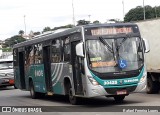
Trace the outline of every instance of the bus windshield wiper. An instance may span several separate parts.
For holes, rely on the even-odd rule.
[[[128,38],[126,37],[124,38],[123,38],[122,42],[120,44],[117,48],[118,50]]]
[[[105,38],[99,37],[99,39],[106,47],[112,54],[113,52],[114,59],[117,65],[118,63],[118,59],[117,56],[118,58],[117,53],[116,47],[114,42],[112,42],[112,47],[110,46],[108,42],[103,39]]]
[[[111,53],[113,53],[113,49],[112,48],[109,44],[110,43],[108,43],[103,39],[105,38],[99,37],[99,39],[106,47]]]

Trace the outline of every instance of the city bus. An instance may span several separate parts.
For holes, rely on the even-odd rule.
[[[71,104],[78,104],[80,98],[88,98],[102,96],[113,97],[115,101],[119,102],[123,101],[125,97],[134,92],[141,92],[145,91],[146,87],[146,71],[145,58],[144,53],[149,51],[148,41],[142,39],[137,25],[130,23],[115,23],[113,24],[100,24],[79,26],[65,30],[61,32],[47,34],[39,36],[21,43],[16,44],[13,48],[14,68],[14,72],[15,86],[22,90],[30,91],[31,96],[34,100],[34,98],[38,98],[45,95],[63,95],[68,96],[69,100]]]

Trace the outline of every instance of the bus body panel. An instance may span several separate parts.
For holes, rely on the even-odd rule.
[[[44,70],[44,65],[42,64],[38,64],[33,67],[35,69],[30,69],[33,71],[31,72],[32,74],[28,76],[32,76],[32,78],[35,84],[34,87],[35,85],[35,89],[37,92],[46,93],[45,77]]]
[[[17,88],[21,89],[20,84],[20,78],[19,71],[19,67],[15,66],[17,67],[14,67],[14,73],[15,85]]]
[[[72,66],[70,64],[66,63],[52,63],[51,66],[51,74],[52,86],[52,90],[54,94],[58,94],[65,95],[64,84],[64,78],[70,78],[70,80],[74,80],[72,78]]]

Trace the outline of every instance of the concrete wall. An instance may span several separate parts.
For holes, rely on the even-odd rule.
[[[160,18],[156,19],[143,21],[137,22],[135,23],[138,24],[141,34],[142,38],[144,38],[148,40],[150,45],[150,51],[147,55],[146,53],[147,67],[148,71],[153,70],[159,70],[160,68]]]

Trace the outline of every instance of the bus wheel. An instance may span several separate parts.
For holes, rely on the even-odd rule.
[[[38,93],[36,91],[35,93],[33,81],[30,81],[30,92],[32,99],[34,99],[38,98]]]
[[[125,97],[124,95],[117,95],[115,96],[114,97],[115,101],[119,103],[122,102],[123,102],[123,101]]]
[[[153,80],[149,77],[147,79],[147,88],[146,89],[148,94],[157,93],[158,93],[158,82],[151,81]]]
[[[76,105],[80,102],[79,101],[78,97],[74,96],[73,97],[73,92],[71,87],[70,86],[69,93],[69,100],[72,105]]]
[[[14,89],[18,89],[17,88],[14,83]]]

